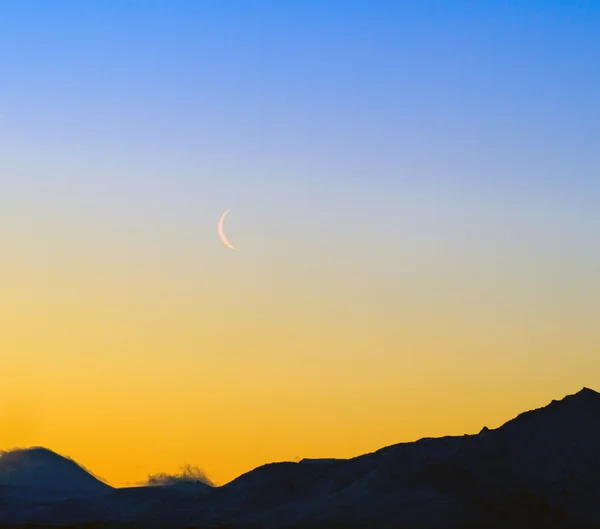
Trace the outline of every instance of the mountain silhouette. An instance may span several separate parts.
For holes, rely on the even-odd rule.
[[[26,449],[17,449],[0,453],[0,486],[11,486],[37,488],[52,491],[76,491],[96,493],[109,491],[110,487],[72,460],[59,455],[45,448],[38,447]]]
[[[15,452],[5,453],[0,460],[0,521],[6,527],[74,527],[201,529],[322,529],[330,528],[441,529],[600,529],[600,405],[600,394],[585,387],[580,391],[539,409],[523,413],[496,429],[483,428],[478,434],[426,439],[389,446],[372,453],[350,459],[304,460],[263,465],[220,487],[184,487],[162,486],[112,489],[69,460],[43,449],[24,451],[12,456],[18,464],[5,463],[3,459]],[[57,490],[58,485],[62,488],[77,485],[87,492],[86,496],[50,497],[45,489]],[[39,497],[22,497],[14,490],[37,490]]]

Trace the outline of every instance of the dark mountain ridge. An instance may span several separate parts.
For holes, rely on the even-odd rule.
[[[221,487],[147,487],[112,489],[87,474],[97,485],[77,474],[87,488],[88,497],[60,497],[25,495],[16,484],[31,483],[30,478],[20,477],[18,468],[13,466],[11,484],[0,487],[0,523],[24,527],[26,522],[58,526],[97,523],[97,527],[232,529],[386,528],[429,529],[600,529],[600,432],[600,394],[586,388],[540,409],[524,412],[496,429],[482,429],[479,434],[427,439],[389,446],[372,453],[346,460],[309,460],[263,465]],[[67,462],[86,472],[74,463],[63,458],[60,466],[48,453],[37,459],[51,460],[40,483],[45,486],[52,483],[46,471],[57,471],[63,483]]]
[[[106,484],[71,459],[60,455],[50,450],[40,447],[24,449],[17,449],[0,453],[0,486],[29,487],[43,489],[49,491],[76,491],[89,493],[106,492],[112,488]]]

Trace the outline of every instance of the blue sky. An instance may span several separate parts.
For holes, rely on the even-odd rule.
[[[546,231],[567,224],[578,237],[600,224],[596,206],[600,193],[600,99],[600,7],[592,2],[273,2],[115,2],[22,2],[5,4],[0,9],[0,77],[0,129],[5,216],[12,209],[44,219],[43,209],[66,224],[95,222],[109,226],[118,218],[130,227],[149,217],[157,225],[208,225],[227,207],[241,209],[246,238],[268,226],[273,237],[317,235],[325,224],[341,237],[372,231],[375,214],[388,220],[377,244],[398,233],[403,211],[423,210],[423,218],[414,223],[425,227],[432,209],[450,207],[479,219],[485,210],[501,217],[545,219]],[[511,230],[496,219],[490,229]],[[418,228],[410,236],[416,241],[422,236]]]
[[[277,178],[355,180],[374,187],[419,182],[480,187],[587,195],[597,175],[600,104],[596,94],[600,92],[599,50],[600,8],[592,2],[347,2],[24,2],[3,5],[0,24],[2,121],[0,132],[5,142],[17,147],[31,144],[97,156],[122,151],[145,158],[182,159],[236,172],[278,174]]]
[[[408,237],[416,246],[436,232],[434,245],[467,237],[460,230],[480,224],[481,230],[499,238],[527,239],[526,231],[556,239],[556,253],[573,238],[584,242],[600,224],[596,206],[600,195],[600,68],[600,7],[592,2],[265,2],[117,1],[49,3],[26,1],[3,4],[0,15],[0,147],[5,231],[16,216],[33,233],[38,225],[55,233],[91,223],[107,234],[138,229],[145,222],[168,237],[172,229],[183,237],[213,237],[214,219],[229,206],[236,209],[230,220],[243,219],[237,239],[269,247],[273,239],[284,239],[306,252],[305,240],[360,240],[380,247],[396,236]],[[473,237],[481,245],[486,236]]]

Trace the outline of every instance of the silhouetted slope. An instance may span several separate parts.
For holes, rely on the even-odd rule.
[[[31,448],[29,449],[18,449],[0,453],[0,485],[7,486],[30,487],[56,491],[106,492],[112,488],[93,476],[87,471],[72,460],[59,455],[45,448]]]
[[[402,529],[600,529],[600,427],[600,394],[587,388],[543,408],[524,413],[495,430],[483,429],[479,434],[431,439],[394,445],[350,460],[309,460],[298,463],[275,463],[262,466],[221,487],[173,488],[168,487],[119,489],[84,500],[42,501],[26,515],[38,523],[60,523],[110,522],[112,527],[235,529],[292,529],[359,528]],[[11,512],[0,505],[0,521],[24,521],[24,510]]]
[[[413,482],[430,484],[440,491],[451,494],[464,504],[490,511],[497,520],[512,524],[527,523],[535,518],[543,528],[561,527],[565,524],[600,523],[597,511],[586,498],[590,495],[600,501],[600,394],[586,388],[581,391],[540,409],[524,413],[495,430],[487,430],[476,436],[466,436],[459,449],[449,457],[431,460],[414,474]]]

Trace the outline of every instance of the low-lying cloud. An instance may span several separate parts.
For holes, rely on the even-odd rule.
[[[146,484],[148,486],[161,486],[174,485],[184,483],[194,483],[199,482],[213,487],[217,485],[207,476],[203,470],[196,466],[188,465],[184,465],[179,473],[173,474],[161,473],[149,475]]]

